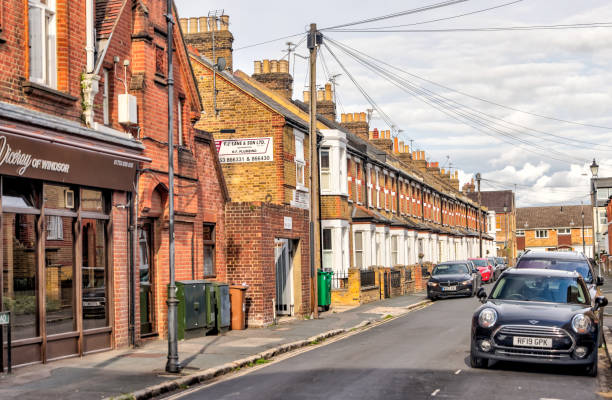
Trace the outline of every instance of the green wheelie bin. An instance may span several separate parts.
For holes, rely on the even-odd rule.
[[[317,283],[318,287],[318,305],[327,311],[330,307],[331,301],[331,294],[332,278],[333,272],[319,269],[318,272],[318,279]]]

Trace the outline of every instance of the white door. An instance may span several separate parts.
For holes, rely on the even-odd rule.
[[[287,239],[275,239],[276,290],[276,312],[280,315],[292,315],[293,311],[292,297],[292,264],[290,254],[290,241]]]

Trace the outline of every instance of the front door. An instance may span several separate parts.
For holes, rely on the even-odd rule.
[[[293,311],[292,292],[292,262],[290,254],[290,241],[287,239],[275,239],[275,250],[276,282],[276,312],[280,315],[291,315]]]
[[[139,228],[139,271],[140,293],[140,313],[141,335],[148,335],[154,333],[154,320],[153,295],[152,284],[153,276],[151,251],[152,247],[152,235],[151,223],[145,222]]]

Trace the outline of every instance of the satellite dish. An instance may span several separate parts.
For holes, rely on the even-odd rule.
[[[216,67],[219,72],[223,71],[226,68],[227,64],[226,59],[223,57],[219,57],[217,60],[217,62]]]

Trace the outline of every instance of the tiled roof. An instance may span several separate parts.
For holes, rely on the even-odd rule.
[[[509,211],[511,211],[514,204],[514,193],[510,190],[503,190],[501,191],[481,191],[481,201],[482,205],[486,206],[489,210],[493,210],[497,213],[503,213],[505,204]],[[476,203],[478,200],[478,192],[470,192],[465,194]]]
[[[96,33],[99,39],[109,37],[123,4],[127,0],[96,0],[95,4],[96,16]]]
[[[527,207],[517,209],[516,220],[516,229],[556,228],[568,228],[572,226],[578,227],[582,227],[582,218],[581,214],[584,210],[584,219],[585,227],[592,227],[592,208],[589,206],[574,205],[570,206],[565,205],[563,206]],[[529,225],[525,228],[525,223]]]

